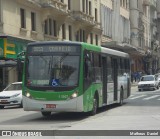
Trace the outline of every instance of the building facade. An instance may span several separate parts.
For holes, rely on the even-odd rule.
[[[157,17],[158,5],[159,1],[155,0],[111,0],[105,1],[101,0],[101,22],[103,30],[102,35],[102,41],[101,41],[103,46],[123,51],[129,53],[131,58],[131,71],[134,72],[142,72],[145,74],[154,74],[158,72],[160,67],[159,46],[158,33],[159,35],[159,26]]]
[[[159,51],[158,46],[159,48],[159,42],[157,39],[157,0],[130,0],[130,11],[131,31],[131,45],[135,46],[138,51],[139,51],[138,55],[136,55],[132,54],[133,60],[132,67],[132,71],[141,71],[147,74],[154,74],[157,72],[158,72],[159,65],[159,61],[160,57],[158,55]]]
[[[109,1],[102,0],[100,10],[101,8],[101,22],[103,31],[102,33],[102,37],[101,41],[103,46],[124,51],[125,51],[126,48],[130,48],[130,30],[129,9],[129,0],[119,1],[121,0],[107,0]]]

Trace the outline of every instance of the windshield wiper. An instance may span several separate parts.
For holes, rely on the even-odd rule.
[[[48,75],[52,69],[53,68],[57,67],[55,66],[59,64],[60,66],[60,71],[61,69],[61,64],[66,57],[67,55],[68,57],[69,53],[65,53],[61,56],[60,60],[58,60],[53,66],[53,55],[49,61],[49,62]]]

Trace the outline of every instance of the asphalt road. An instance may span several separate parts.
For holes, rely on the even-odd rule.
[[[4,109],[0,109],[0,130],[60,130],[58,129],[65,130],[160,130],[160,89],[155,91],[151,91],[139,92],[137,90],[137,86],[132,87],[132,91],[131,95],[128,99],[124,101],[124,105],[122,106],[113,105],[102,108],[98,110],[98,114],[94,116],[88,116],[88,114],[82,113],[53,113],[51,117],[47,118],[46,117],[42,117],[41,113],[37,112],[25,112],[22,108],[14,107],[8,107]],[[79,135],[76,139],[80,139]],[[48,138],[54,138],[52,137],[45,137]],[[153,138],[159,138],[158,136]],[[148,138],[147,136],[143,138]],[[126,137],[122,137],[125,139]],[[61,137],[56,137],[59,138]],[[71,137],[74,138],[76,137]],[[101,138],[103,137],[98,137]]]

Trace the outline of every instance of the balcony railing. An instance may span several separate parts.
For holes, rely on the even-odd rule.
[[[79,21],[86,22],[88,24],[96,25],[96,22],[94,21],[94,17],[90,15],[83,13],[85,12],[77,11],[73,11],[70,13],[73,18]]]
[[[37,3],[38,1],[40,5],[44,8],[53,8],[59,11],[63,12],[68,13],[67,9],[67,5],[57,0],[36,0]]]
[[[144,5],[149,6],[151,6],[156,7],[156,0],[144,0]]]
[[[95,21],[93,16],[87,14],[81,11],[73,11],[69,13],[71,14],[70,15],[76,20],[79,21],[85,25],[87,26],[91,26],[90,25],[95,27],[99,29],[101,29],[101,24],[99,22]]]

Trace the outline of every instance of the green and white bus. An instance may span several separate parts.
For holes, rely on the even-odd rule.
[[[47,116],[51,115],[51,112],[89,112],[93,115],[96,114],[97,108],[115,103],[122,104],[124,99],[128,98],[130,95],[130,62],[129,55],[123,52],[118,51],[102,47],[81,42],[61,41],[50,41],[48,42],[39,42],[29,43],[27,47],[24,65],[23,84],[23,107],[25,111],[40,111],[43,116]]]

